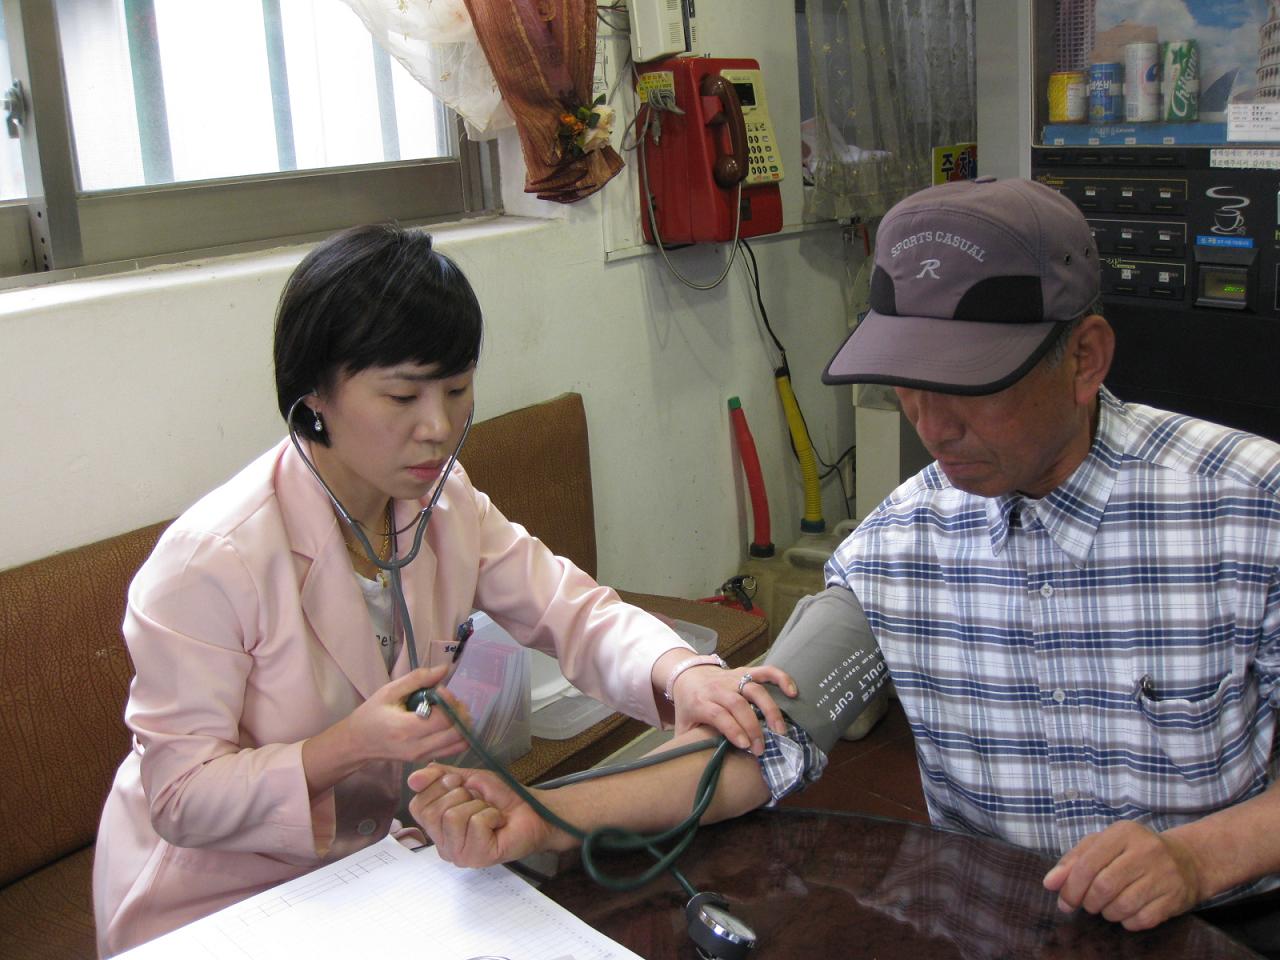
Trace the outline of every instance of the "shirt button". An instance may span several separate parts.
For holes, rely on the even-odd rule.
[[[371,818],[367,818],[360,821],[356,828],[357,832],[362,836],[368,836],[373,833],[377,826],[377,822]]]
[[[1061,689],[1055,689],[1052,694],[1052,699],[1056,702],[1060,704],[1064,702],[1066,698],[1065,692]]]
[[[1039,592],[1043,597],[1048,598],[1052,596],[1054,592],[1054,590],[1052,586],[1046,583],[1041,587]]]
[[[1073,789],[1069,789],[1064,792],[1063,796],[1066,801],[1076,801],[1079,797],[1079,792]]]

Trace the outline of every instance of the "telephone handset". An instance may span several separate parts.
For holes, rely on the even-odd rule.
[[[783,174],[758,62],[750,59],[676,58],[642,65],[637,89],[642,105],[636,129],[646,131],[641,146],[641,221],[646,242],[666,245],[732,241],[736,223],[740,238],[778,232],[782,225],[780,192],[777,185]],[[651,206],[659,238],[654,237],[649,210]],[[741,189],[739,211],[734,208]]]
[[[716,183],[723,188],[734,187],[746,177],[748,169],[746,128],[740,102],[733,85],[722,74],[708,74],[703,77],[700,86],[700,94],[705,97],[715,97],[721,104],[719,112],[708,122],[708,127],[723,124],[728,128],[730,147],[728,152],[717,154],[712,171]]]

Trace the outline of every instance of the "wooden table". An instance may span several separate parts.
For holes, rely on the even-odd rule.
[[[1003,843],[894,820],[830,812],[786,809],[760,812],[702,829],[680,863],[681,869],[698,890],[714,890],[729,897],[732,913],[753,928],[759,939],[751,960],[1021,960],[1027,958],[1082,960],[1257,958],[1255,954],[1197,917],[1178,917],[1149,932],[1133,933],[1090,914],[1059,914],[1055,896],[1042,889],[1041,879],[1053,861]],[[605,893],[575,866],[543,884],[542,891],[610,937],[645,958],[693,958],[697,954],[685,931],[683,892],[673,879],[665,876],[632,893]],[[652,861],[640,856],[617,859],[617,866],[638,870]]]

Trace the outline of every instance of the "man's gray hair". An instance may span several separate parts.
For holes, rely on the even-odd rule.
[[[1063,326],[1046,354],[1047,362],[1050,366],[1057,366],[1065,358],[1067,346],[1070,338],[1079,327],[1085,318],[1091,315],[1103,315],[1103,306],[1100,296],[1090,306],[1085,312]]]

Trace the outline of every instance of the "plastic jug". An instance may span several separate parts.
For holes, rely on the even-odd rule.
[[[856,524],[851,521],[843,521],[832,530],[821,534],[801,534],[798,540],[780,554],[769,558],[747,558],[740,572],[755,578],[757,587],[752,601],[763,609],[769,621],[769,639],[773,641],[799,600],[824,588],[823,570],[827,560]]]

